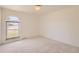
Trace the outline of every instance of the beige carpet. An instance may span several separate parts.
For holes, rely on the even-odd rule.
[[[37,37],[39,38],[27,39],[26,39],[18,41],[5,44],[1,45],[0,46],[0,52],[7,52],[7,53],[11,52],[16,53],[21,53],[19,52],[24,53],[28,53],[26,52],[33,53],[33,52],[36,53],[52,53],[53,52],[58,53],[62,53],[67,52],[65,53],[70,52],[77,52],[78,53],[79,52],[79,48],[77,47],[75,47],[70,45],[64,44],[53,40],[45,39],[47,38]]]

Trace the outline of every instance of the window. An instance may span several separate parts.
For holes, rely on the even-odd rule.
[[[15,16],[8,16],[6,20],[6,33],[7,31],[6,35],[7,39],[19,37],[19,18]]]

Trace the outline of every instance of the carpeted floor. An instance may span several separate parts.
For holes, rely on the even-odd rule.
[[[76,52],[78,53],[79,52],[79,48],[77,47],[76,47],[69,45],[58,42],[58,41],[46,39],[47,38],[37,37],[39,38],[26,39],[18,41],[5,44],[1,45],[0,46],[0,52],[4,53],[2,52],[7,53],[5,52],[10,53],[64,53],[67,52],[65,53],[73,52],[71,53]]]

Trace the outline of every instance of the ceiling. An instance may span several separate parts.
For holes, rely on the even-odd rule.
[[[13,10],[20,11],[20,12],[33,13],[47,13],[51,11],[53,12],[64,8],[69,6],[63,5],[42,5],[40,11],[35,11],[34,6],[35,5],[1,5],[1,7],[6,8]]]

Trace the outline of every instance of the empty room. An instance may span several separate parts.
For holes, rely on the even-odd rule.
[[[0,5],[0,53],[79,53],[79,5]]]

